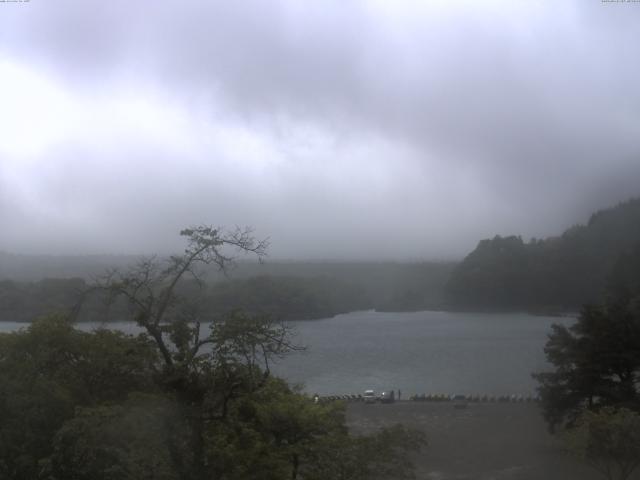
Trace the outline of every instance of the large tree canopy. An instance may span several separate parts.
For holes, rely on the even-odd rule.
[[[555,371],[533,374],[540,383],[539,389],[546,419],[552,429],[565,423],[572,424],[585,408],[596,409],[605,406],[626,407],[640,410],[640,291],[636,266],[640,264],[640,246],[620,257],[609,283],[609,292],[605,304],[584,307],[576,323],[571,326],[554,325],[545,349],[548,360],[554,365]]]

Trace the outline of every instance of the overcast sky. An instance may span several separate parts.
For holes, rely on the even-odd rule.
[[[604,3],[599,0],[313,1],[93,1],[33,0],[21,3],[0,2],[0,250],[18,253],[163,253],[182,248],[177,232],[185,226],[201,224],[254,226],[257,236],[270,237],[272,258],[434,259],[463,257],[482,238],[502,233],[541,237],[560,233],[571,224],[586,221],[591,211],[640,194],[640,3]]]

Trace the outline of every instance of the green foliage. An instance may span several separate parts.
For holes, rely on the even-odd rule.
[[[622,254],[614,266],[608,279],[607,292],[607,302],[611,304],[626,305],[636,313],[640,313],[640,242],[634,248],[627,251]]]
[[[153,374],[157,356],[154,347],[143,337],[130,337],[118,332],[100,331],[91,334],[77,331],[66,318],[54,316],[34,322],[28,329],[0,335],[0,426],[0,479],[36,479],[40,461],[51,453],[51,439],[64,422],[73,417],[76,407],[123,401],[130,391],[154,390]]]
[[[11,321],[31,321],[39,316],[55,312],[67,312],[76,303],[81,292],[86,289],[87,285],[83,279],[77,278],[70,279],[45,279],[35,282],[27,282],[23,283],[6,280],[0,281],[0,320]]]
[[[53,450],[51,456],[42,463],[43,473],[51,478],[70,480],[169,480],[177,478],[173,470],[166,441],[170,434],[167,428],[169,423],[175,428],[175,422],[166,421],[176,416],[171,404],[160,397],[146,396],[137,396],[120,405],[104,405],[76,410],[75,416],[66,422],[58,431],[53,439]]]
[[[573,310],[586,303],[595,303],[600,300],[613,267],[618,258],[640,242],[640,199],[635,199],[592,215],[588,225],[571,227],[560,237],[536,240],[526,243],[519,237],[496,237],[490,240],[484,240],[455,268],[447,286],[448,301],[454,306],[468,308],[502,308],[509,309],[524,308],[532,310]]]
[[[209,333],[201,338],[197,297],[182,296],[185,277],[191,279],[198,288],[202,285],[197,266],[213,263],[225,270],[231,258],[222,249],[231,247],[261,255],[264,243],[254,241],[244,230],[228,234],[205,226],[183,231],[189,243],[184,254],[162,262],[154,258],[141,261],[125,272],[112,271],[89,291],[120,298],[131,316],[147,332],[136,337],[110,331],[80,332],[64,317],[54,316],[36,322],[26,329],[0,337],[0,479],[23,480],[113,480],[156,479],[167,480],[321,478],[321,473],[336,470],[336,479],[376,478],[387,466],[403,474],[411,471],[405,455],[421,445],[421,437],[398,427],[369,437],[351,437],[346,429],[342,405],[318,404],[269,375],[270,361],[298,347],[290,344],[288,328],[265,317],[234,311],[212,324]]]
[[[408,429],[400,425],[382,429],[376,434],[364,437],[334,436],[325,438],[320,448],[313,452],[315,459],[305,471],[304,479],[319,480],[329,478],[341,480],[394,479],[409,479],[414,478],[413,466],[410,460],[410,454],[419,451],[426,443],[424,436],[419,432]]]
[[[338,404],[315,404],[307,397],[292,391],[282,380],[270,379],[258,390],[234,403],[224,421],[207,430],[207,437],[213,447],[208,450],[208,463],[214,466],[215,478],[262,478],[266,479],[295,478],[300,470],[310,461],[310,453],[320,445],[322,439],[328,436],[346,435],[343,411]]]
[[[567,421],[571,424],[581,413],[584,408],[595,409],[605,406],[629,407],[640,411],[640,394],[639,389],[640,365],[640,289],[637,282],[640,270],[629,270],[640,260],[640,246],[631,253],[623,257],[613,270],[615,274],[611,279],[605,305],[584,307],[578,321],[570,327],[554,325],[545,348],[547,359],[556,367],[553,372],[538,373],[533,376],[540,382],[539,390],[546,420],[552,428]]]
[[[217,430],[211,433],[212,437],[218,436],[218,444],[228,446],[223,450],[225,458],[211,457],[211,463],[231,468],[234,473],[219,471],[218,476],[222,478],[262,478],[266,479],[295,478],[310,480],[319,480],[328,478],[348,480],[413,478],[413,467],[409,457],[410,452],[417,452],[426,443],[422,434],[399,425],[384,429],[373,435],[359,437],[350,435],[345,425],[345,405],[341,403],[315,403],[307,397],[293,391],[281,380],[271,380],[263,389],[237,403],[231,415],[234,430]],[[242,448],[229,449],[236,443]],[[223,438],[219,438],[220,432],[224,432]]]
[[[615,409],[611,407],[607,407],[595,412],[587,410],[579,417],[574,428],[565,432],[563,436],[568,450],[604,475],[609,480],[626,480],[640,464],[640,415],[625,408]]]
[[[545,349],[548,360],[556,367],[554,372],[539,373],[533,376],[541,383],[539,389],[546,419],[552,428],[566,420],[572,422],[585,406],[591,408],[603,405],[637,405],[640,400],[636,386],[636,379],[640,372],[640,318],[625,311],[603,307],[585,307],[577,323],[568,328],[560,325],[554,325]]]
[[[324,478],[323,473],[336,471],[336,479],[384,478],[384,473],[392,470],[397,479],[412,472],[406,453],[419,449],[423,442],[422,436],[398,427],[367,437],[352,437],[346,429],[343,403],[319,403],[293,390],[283,381],[266,375],[257,358],[285,353],[284,332],[270,327],[262,320],[237,312],[227,321],[212,326],[209,348],[181,371],[161,371],[162,359],[147,338],[106,331],[88,333],[77,331],[62,317],[46,318],[19,332],[0,335],[0,424],[0,478],[16,480],[42,478],[53,480],[113,480],[211,478],[241,479]]]

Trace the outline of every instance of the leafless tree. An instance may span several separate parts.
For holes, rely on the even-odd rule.
[[[111,302],[122,298],[128,307],[131,317],[153,339],[160,355],[159,386],[177,402],[181,419],[189,425],[190,437],[188,441],[169,438],[168,448],[182,478],[206,478],[206,466],[204,460],[204,432],[211,421],[224,421],[230,400],[261,387],[267,381],[271,360],[298,348],[290,342],[291,335],[287,326],[265,316],[248,316],[239,311],[218,322],[211,323],[209,334],[201,335],[201,322],[211,318],[202,318],[197,305],[179,292],[179,285],[187,279],[194,280],[199,289],[204,286],[203,276],[208,265],[227,275],[239,254],[253,254],[260,262],[265,258],[268,240],[256,240],[249,228],[230,231],[209,226],[197,226],[179,232],[188,241],[184,253],[164,259],[156,256],[142,259],[127,270],[111,270],[96,280],[94,285],[85,293],[85,298],[95,292],[106,292]],[[81,301],[75,313],[79,313]]]
[[[201,347],[210,341],[200,339],[200,318],[196,315],[197,309],[187,303],[176,291],[180,283],[188,278],[194,279],[199,287],[203,286],[203,267],[212,266],[226,275],[234,267],[237,254],[252,254],[262,261],[266,255],[269,240],[256,240],[250,228],[237,228],[231,231],[209,226],[198,226],[182,230],[179,234],[187,239],[187,246],[182,255],[174,255],[164,259],[154,256],[142,259],[125,271],[114,268],[95,280],[94,285],[85,293],[85,297],[96,291],[107,292],[110,301],[124,299],[134,320],[153,338],[167,367],[173,367],[177,361],[184,364],[192,362]],[[80,312],[78,307],[74,313]]]

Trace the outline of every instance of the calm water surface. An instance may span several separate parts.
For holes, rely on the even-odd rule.
[[[428,311],[430,312],[398,313],[358,312],[312,322],[294,322],[298,332],[298,342],[308,346],[307,352],[293,355],[277,366],[278,373],[292,381],[304,383],[307,391],[325,394],[358,393],[368,388],[379,390],[400,388],[405,395],[414,393],[513,394],[534,394],[536,384],[530,376],[531,372],[548,369],[543,350],[552,323],[570,323],[575,320],[517,314],[489,314]]]
[[[508,394],[534,394],[536,385],[529,374],[548,368],[543,350],[552,323],[572,323],[573,319],[534,316],[523,314],[499,314],[443,312],[381,313],[369,311],[350,313],[323,320],[290,322],[297,332],[295,342],[307,347],[306,351],[292,354],[277,363],[272,370],[291,382],[303,384],[306,391],[323,395],[359,393],[370,388],[377,390],[401,389],[405,397],[414,393],[452,393],[497,395]],[[0,331],[11,331],[25,325],[6,321],[0,324]],[[133,323],[118,323],[116,328],[132,333],[140,331]],[[82,324],[81,329],[94,329],[98,324]]]

